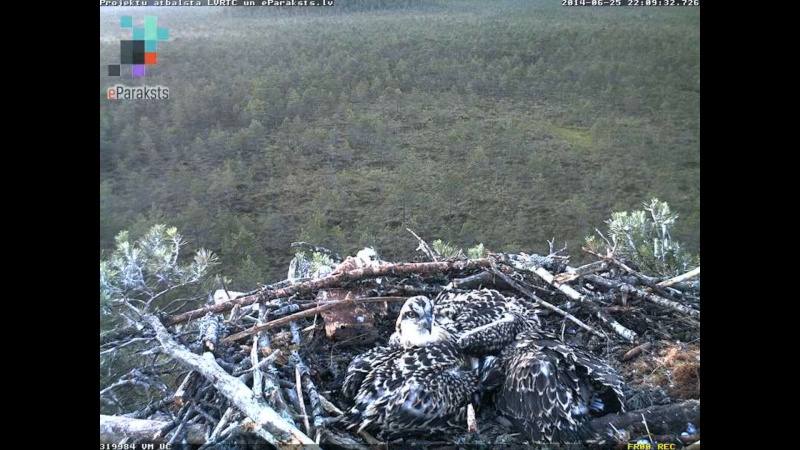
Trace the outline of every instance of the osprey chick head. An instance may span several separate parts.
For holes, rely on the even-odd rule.
[[[433,302],[428,298],[424,296],[416,296],[408,299],[403,306],[396,322],[396,331],[400,338],[400,344],[407,348],[417,346],[425,346],[429,343],[439,340],[438,327],[434,327],[434,319]]]

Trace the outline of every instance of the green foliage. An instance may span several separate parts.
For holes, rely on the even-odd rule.
[[[485,257],[487,253],[482,243],[468,249],[467,252],[467,257],[470,259],[479,259]]]
[[[483,244],[481,243],[468,249],[465,256],[463,249],[461,248],[439,239],[432,242],[431,247],[437,257],[441,260],[455,260],[468,258],[471,259],[478,259],[486,256],[487,252]]]
[[[135,303],[137,307],[148,308],[151,302],[176,288],[199,282],[204,278],[207,272],[216,262],[216,255],[204,249],[197,250],[191,262],[179,262],[180,248],[185,244],[182,237],[175,228],[159,224],[151,227],[149,231],[140,239],[133,242],[127,230],[116,234],[116,249],[106,258],[100,261],[100,284],[101,312],[108,312],[109,300],[123,300]]]
[[[438,239],[433,242],[431,246],[433,251],[436,253],[438,258],[442,260],[453,260],[464,259],[464,255],[461,248],[455,246],[445,242],[440,239]]]
[[[100,260],[100,324],[101,332],[110,330],[118,326],[135,324],[140,314],[157,312],[162,309],[168,313],[175,312],[165,307],[173,300],[192,298],[202,301],[205,297],[202,293],[208,286],[200,287],[211,267],[216,264],[216,256],[207,250],[198,249],[190,259],[181,256],[181,250],[186,244],[176,228],[156,223],[140,239],[133,239],[129,231],[120,231],[115,238],[115,248]],[[134,339],[117,346],[101,346],[100,363],[100,388],[109,387],[127,373],[154,364],[158,365],[159,352],[148,352],[150,341],[139,339]],[[161,378],[154,378],[152,384],[137,384],[116,387],[110,396],[114,401],[104,403],[101,395],[101,413],[112,414],[137,410],[152,402],[167,390],[166,383],[174,382],[174,374],[169,374]],[[111,309],[112,303],[119,307]]]
[[[310,269],[312,274],[318,269],[323,266],[327,266],[333,268],[335,264],[333,260],[327,255],[322,253],[317,252],[313,252],[312,255]]]
[[[617,256],[629,259],[639,266],[642,271],[651,275],[672,276],[685,272],[699,264],[699,257],[695,257],[686,252],[681,244],[672,238],[671,231],[679,215],[672,212],[668,204],[653,198],[649,203],[645,203],[643,210],[618,212],[613,213],[611,218],[605,222],[608,226],[607,236]],[[602,246],[601,241],[594,236],[590,236],[586,238],[586,245],[595,251],[601,251]]]

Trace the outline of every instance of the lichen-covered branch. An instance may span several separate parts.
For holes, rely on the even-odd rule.
[[[118,416],[110,416],[100,414],[100,443],[105,444],[111,444],[120,443],[125,440],[158,443],[163,442],[163,439],[154,440],[154,436],[166,425],[166,422],[151,420],[137,419]],[[193,424],[185,428],[186,434],[186,438],[189,444],[201,444],[205,443],[205,439],[204,426]]]
[[[675,311],[692,316],[700,320],[700,312],[674,301],[663,298],[654,294],[645,292],[627,284],[622,284],[619,288],[621,293],[630,295],[636,298],[643,299]]]
[[[242,382],[229,374],[217,364],[212,354],[207,352],[200,356],[193,353],[174,340],[161,322],[156,316],[147,314],[142,319],[156,332],[156,336],[165,352],[201,374],[213,383],[216,389],[259,426],[264,428],[281,442],[288,444],[315,444],[315,442],[292,424],[288,422],[270,407],[262,402],[253,399],[252,391]]]

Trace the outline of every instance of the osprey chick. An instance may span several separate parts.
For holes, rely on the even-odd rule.
[[[462,429],[466,423],[467,406],[480,389],[479,373],[481,368],[463,353],[452,340],[449,334],[435,324],[432,301],[425,296],[411,297],[404,305],[396,323],[396,331],[393,335],[388,346],[371,350],[353,361],[350,366],[343,387],[343,392],[349,395],[357,391],[355,405],[342,417],[348,428],[360,430],[378,427],[382,436],[390,438],[410,434],[428,434],[457,427]]]
[[[575,442],[591,437],[584,424],[592,417],[625,410],[622,390],[622,379],[615,370],[604,361],[584,349],[566,345],[552,335],[539,331],[526,331],[519,334],[515,342],[503,350],[499,359],[500,370],[504,373],[504,383],[495,398],[497,409],[508,418],[533,442]]]

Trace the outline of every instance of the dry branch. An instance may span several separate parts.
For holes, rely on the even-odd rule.
[[[451,281],[450,286],[451,288],[460,289],[479,289],[477,288],[493,285],[501,289],[513,290],[513,286],[508,285],[504,280],[500,279],[495,275],[487,271],[482,271],[478,273],[464,278],[455,278]]]
[[[637,333],[627,328],[615,320],[608,314],[585,301],[584,296],[571,287],[556,281],[556,277],[543,267],[537,267],[533,272],[546,282],[559,290],[573,300],[583,303],[585,307],[591,311],[606,324],[616,333],[632,343],[637,337]],[[595,268],[587,268],[581,273],[589,273]]]
[[[223,413],[223,414],[216,426],[209,437],[209,441],[215,441],[222,431],[223,432],[225,430],[235,414],[235,409],[230,407]]]
[[[301,381],[300,382],[304,391],[308,397],[312,411],[313,425],[317,435],[321,433],[324,424],[322,404],[316,387],[311,378],[309,367],[301,360],[299,355],[297,355],[296,368],[301,377]]]
[[[555,281],[554,275],[542,267],[537,267],[533,272],[547,283],[556,288],[573,300],[578,301],[583,301],[583,296],[578,292],[574,289],[568,285],[559,283]]]
[[[312,435],[312,431],[310,423],[308,419],[308,415],[304,400],[302,389],[302,382],[301,375],[299,367],[295,363],[295,388],[297,395],[299,407],[300,412],[302,416],[304,426],[308,435]],[[296,352],[293,352],[295,357],[299,358]]]
[[[695,310],[674,301],[663,298],[654,294],[645,292],[627,284],[622,284],[619,289],[621,293],[630,295],[636,298],[647,300],[651,302],[672,310],[695,317],[695,318],[700,319],[700,311]]]
[[[427,243],[414,232],[411,229],[407,228],[405,229],[410,233],[419,241],[419,245],[416,250],[424,252],[428,257],[431,261],[436,262],[438,261],[435,254]]]
[[[322,440],[323,444],[329,444],[335,447],[358,450],[369,450],[372,448],[381,448],[379,447],[371,447],[363,445],[362,443],[354,439],[348,435],[331,430],[326,430],[323,434],[323,438]],[[324,449],[329,447],[323,445]]]
[[[100,443],[107,444],[120,443],[125,440],[152,443],[160,443],[164,442],[163,438],[157,439],[153,437],[168,424],[166,422],[151,420],[135,419],[131,418],[115,416],[100,415]],[[185,428],[187,441],[191,444],[201,444],[205,443],[205,437],[204,426],[193,424]]]
[[[700,400],[689,400],[676,404],[653,406],[643,409],[626,413],[612,414],[597,418],[589,422],[589,427],[599,434],[604,434],[612,426],[617,429],[625,428],[630,431],[646,432],[642,419],[644,417],[651,432],[658,434],[678,434],[685,429],[687,422],[700,424]]]
[[[486,258],[461,261],[387,264],[376,266],[370,266],[319,279],[293,284],[285,288],[276,290],[263,288],[254,294],[241,297],[222,303],[208,306],[173,316],[168,320],[171,325],[182,323],[203,316],[208,313],[220,313],[232,309],[234,305],[239,304],[243,306],[251,305],[262,298],[266,300],[288,297],[296,293],[317,291],[321,289],[338,286],[343,282],[375,277],[442,272],[473,270],[491,265],[492,261]]]
[[[331,414],[335,414],[336,416],[340,416],[345,413],[337,407],[323,396],[319,394],[320,403],[324,410]]]
[[[567,267],[566,271],[554,276],[554,281],[559,284],[563,284],[576,279],[582,276],[604,270],[606,269],[607,265],[604,261],[598,261],[575,268],[571,267]]]
[[[583,279],[596,287],[605,289],[606,290],[610,290],[616,288],[620,283],[620,282],[607,279],[597,275],[593,274],[585,275]]]
[[[666,297],[670,296],[669,292],[655,282],[653,278],[645,275],[631,268],[616,258],[612,255],[606,256],[602,255],[584,247],[583,250],[606,261],[613,263],[635,277],[646,286],[648,287],[647,292],[655,292]]]
[[[620,336],[631,342],[634,342],[638,336],[636,332],[625,327],[618,322],[605,311],[598,308],[594,314],[600,319],[607,325],[616,333]]]
[[[495,274],[524,295],[535,301],[541,305],[559,314],[575,323],[582,328],[589,332],[597,335],[606,338],[604,334],[587,325],[569,313],[554,305],[541,299],[524,286],[495,267],[491,267],[491,271]]]
[[[407,297],[369,297],[371,298],[352,299],[329,303],[271,321],[265,324],[256,326],[238,333],[226,337],[222,342],[232,342],[261,331],[283,326],[300,319],[314,316],[318,313],[336,308],[362,303],[378,302],[383,301],[405,301]]]
[[[661,282],[657,284],[660,287],[668,287],[681,282],[695,277],[700,275],[700,266],[690,271],[683,274]]]
[[[264,403],[253,399],[252,391],[242,382],[229,374],[216,363],[212,354],[207,352],[201,357],[191,352],[174,340],[164,326],[156,316],[150,314],[143,316],[143,320],[152,327],[164,351],[172,357],[200,373],[210,381],[220,393],[226,397],[247,416],[253,420],[259,427],[263,427],[280,441],[289,444],[315,444],[315,442],[292,424],[288,422],[270,407]]]
[[[100,334],[100,344],[101,346],[105,345],[128,338],[137,334],[141,332],[140,328],[134,325],[129,325],[124,327],[114,329]]]

